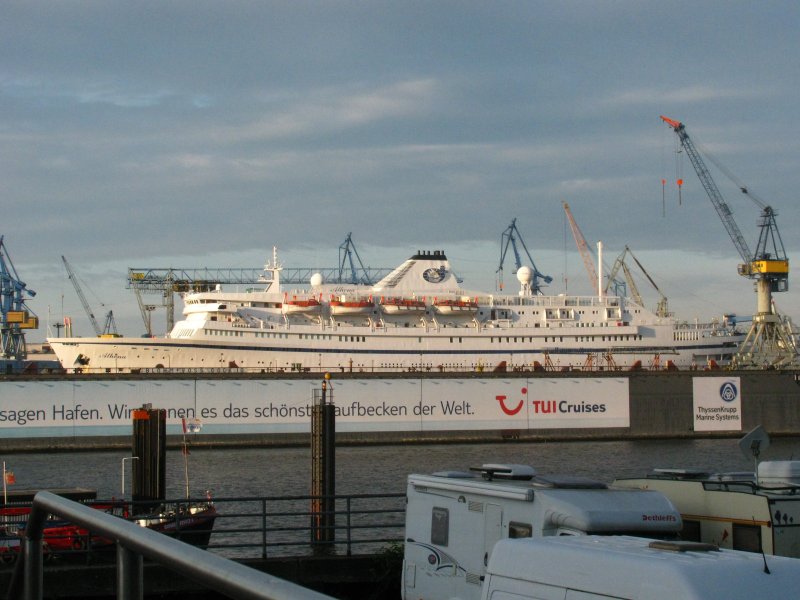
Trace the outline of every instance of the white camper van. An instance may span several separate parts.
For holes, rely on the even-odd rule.
[[[614,482],[615,486],[659,491],[669,498],[682,515],[683,524],[682,539],[713,543],[725,548],[800,558],[800,461],[770,461],[758,463],[757,472],[718,473],[699,469],[656,469],[643,478],[618,479]]]
[[[783,600],[794,597],[800,584],[800,560],[720,549],[712,545],[693,542],[658,541],[624,536],[582,536],[500,541],[494,548],[483,585],[482,600],[710,600]]]
[[[408,479],[402,596],[406,600],[432,600],[447,599],[478,600],[489,560],[496,542],[506,538],[626,534],[660,538],[674,538],[682,525],[679,513],[661,493],[647,490],[610,488],[604,483],[582,478],[558,476],[537,476],[534,469],[525,465],[484,465],[469,472],[444,472],[431,475],[410,475]]]

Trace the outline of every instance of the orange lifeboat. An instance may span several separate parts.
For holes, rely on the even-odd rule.
[[[299,298],[296,296],[289,297],[285,294],[282,306],[282,311],[284,315],[303,314],[313,314],[319,312],[321,305],[319,301],[313,297],[307,297]]]
[[[437,313],[445,315],[469,315],[478,311],[478,304],[477,299],[464,298],[446,299],[438,299],[434,299],[433,306]]]
[[[364,298],[348,299],[344,296],[332,297],[329,303],[330,311],[332,315],[339,316],[370,314],[374,308],[374,304],[371,297],[367,299]]]
[[[407,314],[420,313],[426,310],[425,298],[382,297],[380,300],[380,307],[383,312],[390,315],[399,314]]]

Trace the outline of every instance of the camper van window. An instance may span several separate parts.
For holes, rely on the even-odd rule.
[[[761,543],[761,534],[760,527],[755,525],[742,525],[733,523],[733,549],[754,552],[761,552],[762,548]]]
[[[449,537],[449,511],[447,508],[437,507],[433,507],[432,512],[431,539],[431,543],[440,546],[447,546]]]
[[[532,537],[532,527],[530,524],[515,522],[509,522],[509,538],[527,538]]]
[[[680,534],[681,540],[700,542],[701,541],[701,526],[699,521],[693,520],[689,520],[683,519],[683,527]]]

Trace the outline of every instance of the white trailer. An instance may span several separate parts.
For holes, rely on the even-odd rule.
[[[478,599],[488,563],[496,543],[501,539],[559,536],[630,534],[658,538],[673,538],[681,528],[680,514],[660,492],[631,489],[613,489],[603,483],[583,478],[556,476],[537,476],[531,467],[523,465],[485,465],[470,472],[446,472],[429,475],[410,475],[408,479],[402,596],[405,600]]]
[[[800,560],[720,549],[712,545],[693,542],[658,541],[626,536],[583,536],[500,541],[495,547],[483,585],[482,600],[676,600],[755,600],[784,600],[795,596],[800,580]]]

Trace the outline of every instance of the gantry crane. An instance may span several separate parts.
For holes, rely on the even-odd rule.
[[[148,337],[152,335],[151,313],[158,308],[162,307],[166,309],[166,331],[171,331],[175,323],[175,294],[181,294],[190,291],[201,291],[214,289],[218,285],[259,285],[263,283],[264,268],[128,268],[128,287],[134,291],[147,332]],[[344,282],[370,284],[378,281],[393,271],[393,268],[365,267],[355,249],[350,232],[339,248],[339,263],[337,267],[320,269],[308,267],[301,267],[283,270],[281,280],[282,284],[293,284],[306,285],[314,273],[319,272],[325,282]],[[161,304],[146,304],[143,298],[144,294],[162,296]],[[354,252],[359,266],[357,269],[352,256]],[[346,266],[349,262],[350,276],[346,275]]]
[[[36,292],[27,288],[26,284],[19,278],[4,243],[4,235],[0,238],[0,358],[16,361],[23,361],[27,356],[27,349],[23,330],[38,328],[38,319],[30,310],[25,303],[26,297],[31,298],[35,296]]]
[[[514,218],[509,226],[501,236],[501,251],[499,267],[497,271],[498,275],[499,288],[503,290],[503,266],[505,258],[509,245],[511,245],[514,253],[515,261],[515,274],[522,266],[520,255],[516,245],[516,239],[518,238],[531,264],[531,269],[533,273],[531,288],[532,293],[537,295],[542,293],[541,288],[540,280],[547,284],[552,283],[552,277],[541,273],[536,266],[516,226],[516,218]]]
[[[101,329],[85,296],[75,274],[66,258],[62,255],[62,260],[66,270],[68,277],[72,283],[74,288],[95,332],[98,337],[105,336],[118,337],[115,321],[113,315],[113,311],[107,312],[104,328]]]
[[[762,210],[758,223],[760,233],[755,253],[751,251],[733,217],[733,213],[723,198],[701,156],[688,134],[683,123],[661,115],[661,119],[673,129],[690,160],[704,188],[743,261],[738,267],[738,274],[756,280],[757,298],[757,310],[753,318],[751,329],[732,362],[732,367],[751,368],[787,366],[796,362],[797,352],[794,336],[776,310],[772,301],[772,292],[785,292],[788,288],[789,264],[776,222],[774,210],[749,192],[747,188],[737,182],[741,191]]]

